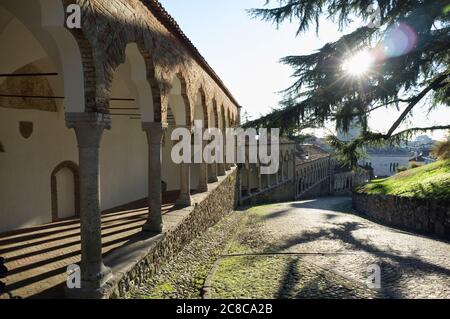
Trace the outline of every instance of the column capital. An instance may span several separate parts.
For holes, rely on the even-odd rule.
[[[149,131],[156,130],[154,131],[160,130],[164,130],[168,128],[168,124],[167,123],[155,122],[142,122],[142,129],[145,131]]]
[[[111,115],[102,113],[66,113],[66,123],[67,127],[75,129],[76,134],[79,148],[99,148],[102,135],[105,129],[111,129]]]
[[[168,127],[169,126],[165,123],[153,122],[142,122],[142,128],[144,132],[146,132],[149,145],[150,144],[161,144],[164,132]]]
[[[110,114],[101,113],[93,112],[88,113],[87,111],[82,113],[66,113],[66,124],[68,128],[75,128],[78,126],[88,125],[95,126],[101,126],[105,129],[111,129],[112,120]]]

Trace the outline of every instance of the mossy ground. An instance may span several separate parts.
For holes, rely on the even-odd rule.
[[[269,214],[276,210],[276,205],[268,205],[254,207],[248,210],[245,216],[241,221],[236,235],[229,245],[227,255],[222,256],[211,283],[213,288],[212,297],[222,299],[278,299],[301,298],[341,298],[374,297],[375,295],[365,289],[361,289],[345,279],[305,261],[299,256],[274,254],[276,244],[270,233],[265,230],[264,222]]]
[[[418,198],[450,200],[450,160],[441,161],[413,169],[408,170],[386,179],[381,179],[375,180],[368,184],[358,189],[358,192],[363,193],[401,196]]]
[[[234,212],[227,216],[216,225],[212,227],[201,236],[195,239],[190,243],[170,262],[166,265],[154,276],[145,283],[133,290],[128,297],[138,299],[196,299],[201,298],[202,290],[205,280],[213,264],[225,250],[231,238],[236,232],[236,228],[240,225],[239,221],[243,217],[243,213],[239,212]]]

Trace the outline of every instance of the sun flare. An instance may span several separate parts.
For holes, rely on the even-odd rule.
[[[370,52],[366,51],[361,51],[343,62],[342,68],[344,71],[353,76],[361,76],[367,73],[370,69],[374,63],[374,59]]]

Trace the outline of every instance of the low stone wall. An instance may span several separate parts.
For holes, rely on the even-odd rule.
[[[295,199],[295,187],[292,181],[286,181],[279,184],[271,187],[249,197],[243,198],[241,201],[241,206],[249,206],[254,205],[267,204],[279,202],[290,201]]]
[[[104,293],[104,298],[121,298],[125,296],[130,289],[152,276],[162,265],[172,259],[189,242],[215,224],[227,214],[234,210],[235,206],[236,186],[236,170],[234,170],[214,189],[203,199],[191,207],[168,214],[180,214],[182,220],[174,226],[168,231],[151,239],[145,243],[145,247],[138,249],[133,249],[128,253],[119,253],[115,256],[110,256],[110,262],[116,265],[112,267],[115,279],[108,283]]]
[[[330,195],[330,178],[328,177],[317,183],[310,188],[305,191],[296,198],[302,200],[307,199],[316,198],[322,196],[326,196]]]
[[[443,238],[450,239],[450,201],[427,200],[404,197],[381,195],[374,195],[355,193],[353,195],[353,208],[357,211],[387,224],[413,231],[424,233],[433,234]]]

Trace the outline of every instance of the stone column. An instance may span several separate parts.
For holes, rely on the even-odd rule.
[[[243,169],[240,167],[239,167],[237,175],[239,179],[238,181],[239,195],[239,199],[242,199],[243,195],[242,194],[242,181]]]
[[[161,183],[162,179],[161,172],[161,147],[164,131],[167,127],[167,125],[160,123],[155,123],[147,122],[141,125],[147,136],[148,144],[148,199],[149,213],[147,221],[143,226],[144,231],[161,233],[163,229],[163,225],[161,208],[162,204],[162,192]]]
[[[217,176],[224,176],[226,175],[225,164],[223,163],[217,163]]]
[[[262,187],[262,178],[261,173],[260,169],[261,170],[260,166],[257,167],[258,181],[258,192],[262,192],[263,188]]]
[[[197,187],[197,191],[202,193],[203,192],[207,192],[208,190],[208,179],[209,181],[208,172],[208,164],[204,162],[203,155],[204,149],[206,145],[202,139],[201,143],[202,155],[202,163],[199,164],[199,182]]]
[[[285,165],[284,158],[281,162],[281,164],[279,174],[279,183],[282,183],[284,180],[284,176],[283,178],[284,172],[284,167]]]
[[[215,161],[214,163],[208,164],[207,163],[208,179],[208,183],[214,183],[218,181],[217,175],[218,177],[217,170],[217,164]],[[209,143],[213,140],[211,139],[207,142]]]
[[[227,134],[227,128],[230,126],[225,124],[225,126],[223,129],[223,145],[224,163],[224,169],[227,171],[231,170],[231,166],[229,162],[228,164],[227,157],[227,145],[228,145],[227,141],[227,137],[226,132]]]
[[[224,157],[224,161],[225,169],[226,171],[230,171],[231,170],[231,166],[229,162],[228,164],[226,157],[226,153],[225,153]],[[225,145],[224,148],[226,152],[226,144],[226,143],[223,145]]]
[[[222,153],[223,157],[222,156],[223,161],[221,163],[217,163],[217,175],[220,176],[225,176],[226,174],[225,161],[226,163],[226,153],[224,152],[225,148],[225,144],[226,142],[225,137],[223,137],[223,146],[220,151]],[[221,130],[223,135],[224,136],[225,136],[225,132],[222,130]]]
[[[68,294],[79,295],[85,298],[97,298],[101,297],[101,288],[111,277],[111,270],[104,265],[102,257],[101,219],[100,202],[100,176],[99,151],[101,139],[104,129],[111,129],[111,119],[110,115],[98,113],[66,113],[67,127],[75,129],[79,152],[80,209],[81,259],[81,289],[67,290]]]
[[[200,164],[199,177],[199,183],[197,187],[197,191],[202,193],[203,192],[207,192],[208,190],[208,178],[207,165],[206,163],[202,163]]]
[[[230,167],[236,167],[237,157],[237,136],[234,136],[233,138],[234,142],[234,146],[233,144],[234,150],[234,154],[233,163],[230,163]]]
[[[247,175],[247,181],[248,193],[249,197],[251,195],[252,185],[251,180],[252,182],[251,169],[251,164],[248,164]]]
[[[180,166],[180,195],[176,202],[176,206],[182,207],[186,207],[191,205],[190,183],[190,164],[188,163],[181,163]]]
[[[214,183],[218,181],[217,174],[217,163],[213,163],[211,164],[207,164],[208,168],[208,183]]]
[[[310,166],[308,170],[308,188],[310,188],[313,184],[313,173],[312,166]]]

